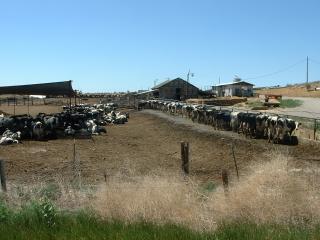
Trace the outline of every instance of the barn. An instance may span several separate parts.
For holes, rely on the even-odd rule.
[[[242,97],[249,97],[253,96],[253,87],[254,85],[245,81],[240,80],[236,80],[230,83],[220,84],[219,84],[212,87],[213,93],[217,95],[219,97],[231,97],[235,96]]]
[[[165,81],[157,85],[152,88],[153,94],[155,98],[165,99],[184,100],[190,98],[197,98],[199,93],[199,89],[190,83],[186,81],[181,78],[175,78],[177,79],[169,80]]]

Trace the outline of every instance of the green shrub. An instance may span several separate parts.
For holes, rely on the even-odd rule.
[[[54,205],[47,199],[44,199],[40,204],[38,209],[38,213],[41,220],[46,224],[51,227],[55,225],[56,223],[56,209]]]
[[[284,99],[280,100],[280,107],[285,108],[293,108],[301,106],[303,103],[303,101],[302,100],[290,99]]]
[[[209,182],[207,183],[203,186],[204,190],[208,192],[212,192],[216,189],[216,185],[212,182]]]

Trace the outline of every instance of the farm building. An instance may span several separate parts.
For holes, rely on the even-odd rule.
[[[239,80],[236,79],[235,81],[231,83],[221,84],[216,85],[212,87],[213,93],[217,95],[219,97],[231,97],[235,96],[242,97],[249,97],[253,96],[253,87],[254,85],[245,81]]]
[[[165,81],[153,87],[152,90],[154,91],[153,94],[156,98],[167,99],[183,100],[189,98],[194,98],[198,97],[199,91],[199,89],[190,83],[186,81],[181,78],[175,78],[177,79],[169,80]]]
[[[138,99],[156,99],[154,98],[161,99],[167,99],[182,100],[190,98],[197,98],[199,94],[199,89],[193,85],[186,81],[180,78],[175,78],[177,79],[169,80],[165,81],[153,87],[152,90],[147,91],[138,93],[135,95],[137,100]]]

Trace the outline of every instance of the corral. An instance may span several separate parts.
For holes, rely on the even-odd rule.
[[[284,152],[293,159],[291,163],[296,166],[300,167],[304,165],[312,166],[320,161],[317,157],[319,147],[316,143],[312,144],[300,144],[296,146],[288,146],[268,144],[263,140],[251,140],[239,135],[230,132],[216,131],[207,126],[193,123],[189,120],[167,115],[163,113],[150,110],[130,111],[130,121],[124,125],[111,125],[107,127],[108,131],[107,135],[95,136],[91,139],[76,140],[76,155],[83,182],[97,184],[109,177],[119,173],[126,174],[126,171],[133,171],[139,175],[155,173],[160,169],[170,172],[180,172],[181,165],[180,154],[180,141],[186,141],[190,142],[191,159],[190,176],[202,182],[220,182],[221,169],[225,168],[234,174],[234,167],[231,154],[231,142],[235,139],[235,152],[241,174],[244,174],[246,170],[252,163],[262,159],[267,161],[273,157],[269,152]],[[25,141],[21,144],[0,147],[0,157],[6,161],[8,183],[39,182],[47,182],[58,179],[72,180],[74,168],[73,154],[74,148],[73,139],[59,139],[48,141]]]

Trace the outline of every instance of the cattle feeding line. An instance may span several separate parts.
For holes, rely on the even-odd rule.
[[[248,137],[253,138],[259,138],[268,139],[268,142],[273,141],[273,143],[279,143],[295,145],[298,144],[298,140],[296,136],[292,135],[300,125],[299,122],[287,117],[272,113],[273,114],[262,113],[261,111],[257,112],[242,111],[238,112],[231,111],[230,109],[226,110],[224,109],[218,110],[216,106],[188,104],[181,102],[175,102],[163,100],[149,100],[145,101],[143,100],[138,103],[138,109],[148,108],[162,111],[174,116],[186,117],[190,119],[194,122],[196,121],[199,123],[213,126],[215,130],[219,130],[232,131],[244,134]]]

